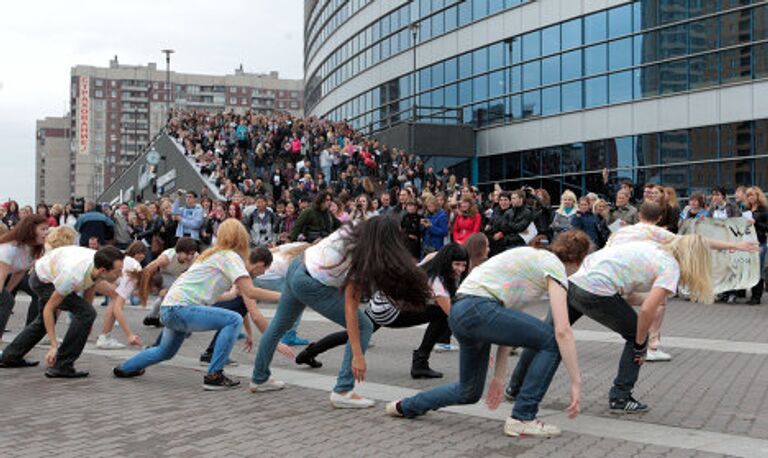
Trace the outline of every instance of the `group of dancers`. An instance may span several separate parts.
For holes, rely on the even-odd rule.
[[[155,308],[164,327],[157,341],[113,369],[118,378],[140,377],[148,367],[174,357],[190,332],[217,331],[201,360],[209,366],[202,383],[205,390],[222,390],[237,387],[240,382],[223,374],[243,323],[246,329],[246,345],[253,346],[249,320],[262,332],[249,385],[252,394],[284,389],[285,383],[272,377],[270,366],[275,351],[311,367],[320,367],[319,354],[345,344],[344,356],[329,400],[335,408],[369,408],[376,403],[355,392],[355,385],[367,377],[366,353],[372,333],[383,327],[398,328],[429,324],[419,347],[413,352],[412,377],[442,377],[428,365],[431,349],[449,329],[459,344],[459,381],[385,404],[389,416],[413,418],[445,406],[476,403],[483,394],[493,344],[497,346],[492,379],[485,399],[489,408],[496,409],[505,396],[515,404],[504,426],[505,435],[547,437],[560,435],[560,428],[537,419],[539,406],[562,359],[570,380],[570,402],[566,410],[571,419],[579,414],[582,384],[572,326],[583,314],[621,335],[625,342],[617,375],[607,397],[610,413],[646,412],[648,406],[632,396],[652,335],[657,341],[666,300],[683,288],[693,302],[709,303],[713,298],[710,265],[710,249],[758,250],[757,244],[709,240],[697,235],[675,235],[655,225],[663,210],[652,202],[641,206],[641,223],[618,230],[605,248],[593,252],[589,236],[575,229],[561,234],[551,243],[510,249],[488,259],[488,240],[480,233],[463,245],[451,243],[418,265],[405,245],[398,220],[381,216],[346,225],[312,245],[301,243],[275,249],[249,249],[249,233],[239,221],[230,218],[220,225],[214,246],[198,254],[195,243],[184,238],[143,269],[141,247],[128,248],[126,254],[111,246],[95,250],[73,246],[46,246],[47,222],[31,215],[0,239],[0,332],[4,329],[18,290],[25,287],[36,301],[25,328],[1,353],[0,368],[17,368],[38,365],[24,357],[46,335],[50,342],[45,375],[52,378],[75,378],[89,375],[73,366],[85,346],[96,312],[92,304],[96,292],[111,298],[99,339],[105,343],[116,320],[132,345],[142,345],[128,327],[122,309],[135,291],[145,304],[151,291],[160,296]],[[346,329],[315,341],[297,356],[280,339],[295,326],[306,306]],[[72,320],[60,346],[54,325],[60,310],[68,311]],[[524,311],[525,306],[549,297],[549,314],[542,320]],[[524,349],[511,378],[507,380],[508,355],[514,347]],[[257,305],[259,301],[278,303],[273,319],[268,323]],[[265,272],[271,273],[271,281],[263,282]]]

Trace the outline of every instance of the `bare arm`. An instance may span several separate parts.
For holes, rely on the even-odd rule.
[[[89,288],[83,292],[83,299],[91,305],[95,297],[96,291],[96,285],[94,285]]]
[[[13,273],[13,274],[5,286],[6,290],[10,292],[18,286],[22,280],[26,272],[27,271],[21,271]],[[0,283],[0,290],[2,290],[2,286]],[[5,276],[2,276],[3,280],[5,279]]]
[[[358,308],[361,297],[361,292],[357,285],[350,283],[345,287],[345,318],[346,326],[353,357],[352,364],[353,375],[357,381],[363,381],[366,370],[365,358],[363,352],[360,340],[360,336],[358,316]]]
[[[580,410],[581,376],[578,364],[578,360],[574,336],[570,325],[567,301],[567,293],[563,286],[549,277],[548,282],[548,289],[552,315],[554,323],[554,333],[563,362],[568,372],[571,383],[571,403],[567,409],[570,418],[577,416]]]
[[[253,286],[252,279],[247,276],[239,277],[235,282],[235,284],[242,295],[259,301],[275,303],[279,301],[281,294],[278,292],[271,291]]]
[[[12,269],[10,265],[6,263],[0,262],[0,291],[2,291],[5,287],[10,285],[5,284],[7,276],[10,274]],[[12,288],[6,288],[10,291]]]
[[[450,298],[442,296],[434,298],[437,304],[443,311],[446,315],[450,315],[451,302]]]
[[[154,273],[166,267],[170,264],[170,259],[166,256],[161,254],[160,256],[145,267],[142,271],[141,285],[139,291],[139,296],[143,304],[146,304],[149,293],[149,284]]]
[[[650,292],[642,303],[638,317],[637,328],[635,340],[635,344],[639,346],[644,344],[648,336],[648,331],[657,314],[657,310],[666,300],[670,292],[663,288],[653,287]]]
[[[710,249],[719,250],[731,250],[740,251],[759,252],[759,244],[756,242],[728,242],[705,237],[704,240],[706,242]]]

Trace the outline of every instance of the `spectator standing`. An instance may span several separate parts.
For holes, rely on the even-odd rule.
[[[185,205],[182,206],[179,200],[181,196],[181,191],[177,199],[174,203],[172,209],[174,218],[177,222],[176,237],[189,237],[198,241],[200,240],[200,231],[204,222],[203,208],[197,202],[197,194],[193,191],[187,191],[185,194]]]
[[[620,189],[616,194],[615,207],[610,214],[609,224],[611,224],[618,220],[622,221],[621,226],[637,224],[638,220],[638,214],[637,210],[630,202],[631,194],[625,189]]]
[[[425,201],[425,212],[421,220],[422,230],[422,254],[426,255],[440,250],[444,244],[444,239],[448,233],[448,216],[444,210],[438,206],[438,200],[434,197],[428,197]]]
[[[99,246],[105,244],[107,240],[112,240],[114,233],[114,222],[101,212],[101,208],[96,206],[92,201],[88,201],[84,205],[85,212],[77,219],[74,228],[80,233],[79,246],[87,247],[91,238],[97,238]]]
[[[118,206],[118,210],[113,214],[114,228],[114,236],[115,246],[121,250],[125,250],[129,244],[133,241],[132,230],[129,223],[129,218],[130,208],[127,203],[122,203]]]
[[[687,219],[705,218],[711,216],[706,208],[706,199],[703,193],[694,193],[689,197],[688,204],[680,213],[679,227],[681,227]]]
[[[252,247],[260,246],[275,247],[278,239],[278,218],[274,212],[267,206],[266,196],[260,195],[256,199],[256,208],[243,223],[250,232],[250,242]]]
[[[583,197],[579,199],[578,206],[578,210],[572,221],[572,228],[580,230],[587,234],[595,245],[599,247],[601,246],[601,238],[598,226],[598,218],[592,211],[588,197]]]
[[[751,218],[760,246],[760,277],[758,281],[751,289],[751,297],[747,304],[751,305],[759,305],[764,291],[764,281],[765,257],[768,250],[766,243],[768,227],[768,200],[762,190],[757,185],[747,189],[745,193],[745,201],[747,208],[752,214]]]
[[[576,215],[576,205],[577,197],[571,190],[567,190],[562,193],[560,206],[555,213],[551,226],[553,233],[553,240],[561,233],[571,229],[573,217]]]
[[[479,232],[481,228],[481,218],[474,200],[471,196],[463,196],[459,204],[459,208],[452,226],[453,238],[454,242],[458,243],[463,245],[467,238],[472,235]]]
[[[298,241],[300,235],[304,241],[312,243],[329,235],[338,228],[342,224],[330,213],[329,208],[332,201],[332,197],[330,193],[326,191],[318,194],[312,206],[301,212],[290,234],[290,241]]]

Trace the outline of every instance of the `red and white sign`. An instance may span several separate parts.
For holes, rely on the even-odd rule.
[[[89,154],[90,138],[90,96],[89,77],[85,76],[80,76],[78,84],[78,91],[77,122],[78,153],[82,154]]]

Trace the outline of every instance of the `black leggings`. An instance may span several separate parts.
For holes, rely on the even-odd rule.
[[[29,275],[26,273],[17,286],[10,292],[4,289],[0,293],[0,336],[2,336],[15,304],[16,295],[20,291],[27,293],[31,299],[27,312],[26,325],[29,325],[37,316],[41,307],[46,304],[40,305],[37,296],[32,290],[29,285]],[[8,275],[6,279],[6,284],[11,279],[12,275]]]
[[[391,323],[383,326],[390,328],[406,328],[428,323],[429,324],[424,334],[421,344],[417,351],[425,355],[429,355],[440,337],[445,332],[449,330],[447,316],[439,306],[431,305],[424,310],[419,312],[407,311],[401,311],[395,320]],[[348,342],[348,335],[345,330],[330,334],[315,342],[304,351],[314,357],[332,348],[344,345]],[[372,321],[375,333],[382,326]],[[370,319],[367,314],[366,318]]]

